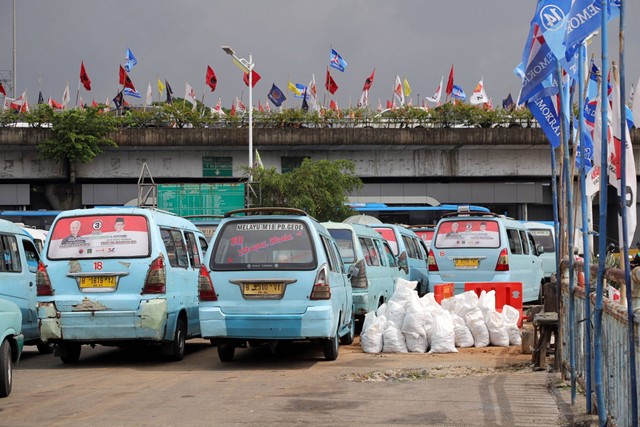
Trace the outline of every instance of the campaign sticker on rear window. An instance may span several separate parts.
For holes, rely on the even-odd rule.
[[[495,248],[499,247],[500,243],[499,227],[497,221],[485,220],[461,220],[457,221],[449,221],[441,223],[436,238],[436,247],[441,248],[467,248],[476,247]]]
[[[304,230],[304,225],[300,223],[273,223],[244,223],[236,225],[236,230],[239,231],[295,231]]]

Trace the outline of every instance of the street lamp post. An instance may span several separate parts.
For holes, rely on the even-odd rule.
[[[237,57],[231,46],[222,46],[223,51],[232,56],[234,64],[244,72],[248,73],[249,89],[249,137],[248,141],[249,151],[248,155],[249,167],[249,181],[253,180],[252,179],[251,169],[253,168],[253,129],[252,112],[253,108],[252,99],[252,88],[253,84],[252,79],[252,71],[254,66],[251,53],[249,55],[249,60]]]

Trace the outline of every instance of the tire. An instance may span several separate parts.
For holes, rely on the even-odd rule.
[[[355,317],[353,313],[350,320],[349,330],[348,334],[344,335],[345,336],[340,337],[339,341],[341,345],[350,345],[353,343],[355,336]]]
[[[167,358],[172,361],[180,361],[184,358],[185,352],[186,339],[187,331],[187,323],[184,317],[180,316],[177,321],[175,330],[174,339],[171,345],[171,349]]]
[[[0,348],[0,398],[6,397],[10,394],[12,387],[12,371],[13,367],[12,362],[12,351],[11,346],[8,340],[4,340]]]
[[[73,364],[78,362],[81,352],[81,344],[72,342],[64,342],[59,345],[59,350],[61,361],[66,364]]]
[[[235,344],[226,342],[228,343],[218,343],[217,349],[219,358],[221,362],[230,362],[233,360],[235,351]]]
[[[36,345],[38,350],[40,354],[49,354],[53,353],[54,349],[54,344],[51,342],[47,342],[39,341]]]
[[[336,360],[338,356],[339,350],[339,339],[338,332],[337,330],[335,336],[329,339],[323,340],[322,345],[323,352],[326,360],[331,361]]]

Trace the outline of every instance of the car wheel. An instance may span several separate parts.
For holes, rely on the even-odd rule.
[[[235,345],[232,343],[218,343],[217,349],[219,358],[221,362],[230,362],[233,360],[235,351]]]
[[[0,348],[0,397],[6,397],[10,394],[12,386],[12,353],[11,346],[8,340],[4,340]]]
[[[60,356],[62,362],[68,364],[72,363],[76,363],[79,359],[81,352],[81,344],[77,343],[69,342],[64,342],[59,344]]]
[[[54,350],[54,344],[51,342],[47,342],[39,341],[36,346],[40,354],[51,354]]]
[[[174,339],[171,346],[171,350],[169,354],[169,359],[173,361],[179,361],[183,359],[185,354],[185,349],[187,330],[187,325],[186,321],[184,317],[179,317],[177,321],[175,330]]]
[[[355,336],[355,316],[352,314],[349,326],[349,330],[348,334],[344,335],[345,336],[340,337],[340,344],[345,345],[350,345],[353,343]]]
[[[323,352],[326,360],[331,361],[336,360],[338,356],[339,348],[339,340],[338,331],[336,331],[335,336],[329,339],[325,339],[322,343]]]

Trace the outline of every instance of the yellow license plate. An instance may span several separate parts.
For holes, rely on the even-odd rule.
[[[80,277],[80,288],[99,288],[108,287],[115,288],[116,284],[116,276],[87,276],[85,277]]]
[[[479,264],[479,260],[476,258],[472,259],[454,259],[454,262],[455,268],[462,269],[474,269],[478,268]]]
[[[244,283],[243,286],[243,294],[246,296],[281,296],[284,292],[284,283]]]

